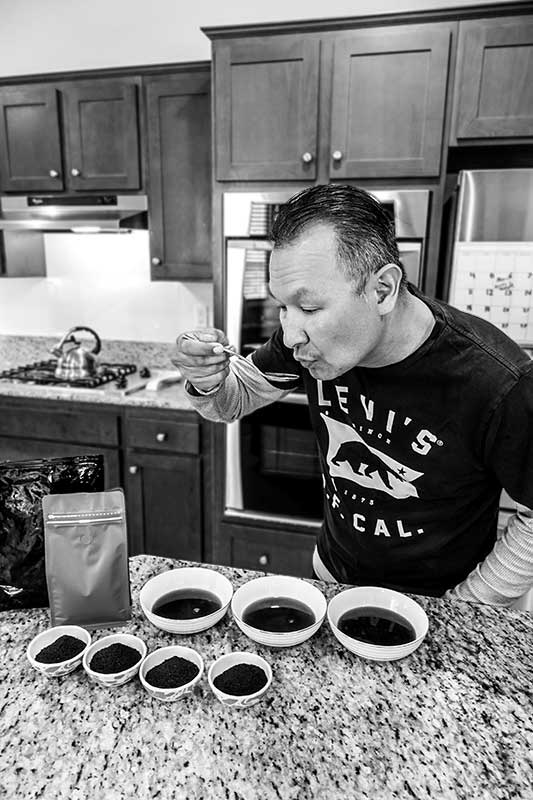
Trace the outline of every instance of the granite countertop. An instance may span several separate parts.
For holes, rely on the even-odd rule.
[[[197,649],[204,657],[206,672],[213,660],[228,651],[247,650],[260,653],[272,665],[274,682],[265,700],[246,710],[226,708],[210,693],[205,673],[194,693],[175,703],[161,703],[149,697],[137,679],[112,691],[90,684],[81,667],[65,678],[48,679],[31,669],[24,652],[31,638],[49,625],[47,609],[0,613],[0,785],[6,798],[66,798],[70,800],[140,798],[166,800],[336,800],[426,798],[477,800],[530,799],[533,795],[532,644],[533,622],[530,614],[432,598],[416,598],[429,614],[429,635],[416,652],[401,661],[382,663],[363,660],[344,649],[334,638],[326,621],[315,636],[298,647],[276,650],[254,644],[240,632],[229,613],[216,627],[193,636],[176,637],[153,628],[143,617],[138,606],[138,591],[145,581],[162,570],[189,564],[156,557],[138,556],[130,559],[134,617],[122,630],[141,635],[149,650],[177,641]],[[226,567],[216,567],[232,581],[234,588],[260,574]],[[328,599],[345,587],[316,582]],[[93,641],[110,631],[93,631]]]
[[[141,390],[129,395],[118,389],[111,383],[92,389],[21,383],[0,379],[0,397],[70,401],[123,406],[145,407],[178,410],[193,410],[192,406],[185,390],[183,381],[166,386],[156,391]],[[103,341],[102,350],[98,357],[100,362],[115,363],[133,363],[139,367],[148,366],[153,372],[158,370],[169,371],[176,370],[171,360],[176,346],[171,344],[119,341]],[[52,358],[50,349],[58,340],[48,337],[0,336],[0,372],[21,365]],[[141,382],[137,374],[129,377],[130,384]]]

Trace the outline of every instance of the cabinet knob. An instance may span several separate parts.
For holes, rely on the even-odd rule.
[[[71,171],[71,175],[75,177],[81,176],[80,175],[81,173],[79,169],[75,168],[72,168]]]
[[[161,443],[167,440],[167,434],[163,432],[160,432],[156,434],[156,440]]]
[[[311,163],[313,160],[313,155],[311,152],[307,151],[302,154],[302,161],[307,164]]]
[[[334,150],[332,154],[332,159],[337,162],[341,161],[343,157],[342,151],[338,150]]]
[[[269,558],[267,554],[263,554],[259,557],[258,561],[261,566],[267,566],[269,562]]]
[[[152,265],[157,266],[161,264],[162,263],[160,258],[158,257],[153,257],[151,260]]]
[[[53,169],[52,169],[50,170],[49,171],[49,176],[53,178],[55,178],[59,177],[59,173],[57,170]]]
[[[129,473],[133,475],[137,474],[138,470],[138,466],[136,465],[130,465],[129,468]]]

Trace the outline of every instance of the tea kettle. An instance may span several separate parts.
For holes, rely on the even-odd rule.
[[[66,333],[58,344],[49,351],[58,358],[57,365],[54,373],[56,378],[64,380],[72,380],[78,378],[92,377],[96,372],[96,355],[101,351],[101,341],[97,333],[90,328],[83,326],[77,326],[72,328]],[[87,331],[94,337],[95,343],[91,351],[83,346],[74,335],[78,331]],[[65,345],[70,343],[74,345],[65,351]]]

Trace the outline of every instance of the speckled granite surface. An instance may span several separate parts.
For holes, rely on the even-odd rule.
[[[84,402],[182,410],[193,410],[182,383],[170,385],[156,392],[143,390],[127,396],[112,384],[107,384],[96,389],[91,389],[50,386],[41,386],[12,382],[2,379],[0,383],[0,397],[70,400]],[[170,359],[174,351],[174,344],[121,341],[104,341],[99,359],[103,362],[114,363],[133,363],[140,367],[147,366],[151,369],[176,370]],[[0,371],[40,360],[52,359],[50,348],[57,343],[58,339],[43,337],[0,336]],[[132,376],[129,380],[135,382],[136,378]]]
[[[426,798],[469,800],[500,800],[533,798],[532,646],[533,622],[530,614],[428,598],[417,598],[429,614],[429,635],[416,653],[398,662],[378,663],[359,659],[336,642],[326,622],[311,640],[293,649],[274,650],[254,644],[239,631],[229,613],[216,627],[193,636],[175,637],[153,628],[143,617],[138,606],[138,590],[151,575],[186,563],[139,555],[131,560],[133,619],[124,629],[142,636],[150,650],[177,640],[202,652],[207,670],[215,657],[233,650],[251,650],[265,656],[272,666],[275,681],[266,699],[246,711],[224,708],[211,693],[204,675],[195,693],[176,703],[164,704],[148,697],[138,679],[112,691],[90,684],[81,668],[65,678],[49,680],[33,671],[25,657],[25,648],[33,636],[49,624],[46,609],[0,614],[0,796],[11,798],[66,798],[73,800],[121,800],[127,798],[170,800],[336,800]],[[259,573],[219,567],[236,587]],[[316,582],[328,599],[343,588]],[[93,641],[109,631],[94,631]]]

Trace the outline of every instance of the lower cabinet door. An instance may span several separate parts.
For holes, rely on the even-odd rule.
[[[5,437],[0,437],[0,461],[18,461],[36,459],[56,458],[83,455],[103,454],[104,458],[104,473],[106,490],[121,486],[118,450],[88,446],[83,444],[63,444],[59,442]]]
[[[214,562],[242,568],[301,577],[313,578],[312,557],[316,539],[314,535],[271,530],[222,524],[214,546],[213,557]]]
[[[130,555],[141,553],[195,561],[202,561],[202,524],[201,463],[198,457],[179,455],[167,455],[128,450],[126,454],[125,475],[128,532]]]

